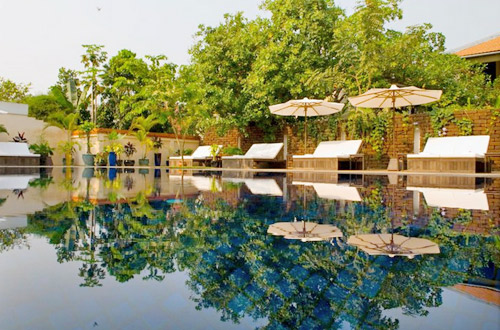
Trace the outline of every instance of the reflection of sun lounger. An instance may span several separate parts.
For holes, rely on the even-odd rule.
[[[441,137],[428,139],[423,152],[416,154],[407,154],[408,170],[412,171],[435,172],[481,172],[485,171],[485,155],[488,149],[490,136],[461,136],[457,137]]]
[[[274,179],[246,179],[244,181],[246,185],[252,194],[257,195],[283,196],[283,192],[277,183]]]
[[[351,169],[364,169],[364,158],[362,154],[358,154],[363,140],[345,140],[343,141],[326,141],[319,143],[313,154],[301,155],[293,155],[293,168],[316,169],[328,170]]]
[[[259,144],[253,144],[246,154],[241,156],[222,156],[222,168],[280,168],[285,167],[286,163],[283,154],[283,143],[263,143]]]
[[[215,177],[213,177],[207,176],[209,177],[201,176],[190,176],[192,177],[188,177],[190,182],[200,191],[209,191],[216,192],[221,191],[221,187],[219,183]]]
[[[435,207],[483,210],[489,210],[489,206],[487,196],[484,192],[484,190],[458,189],[428,188],[416,187],[407,187],[407,190],[411,190],[421,192],[423,193],[425,200],[428,206]]]
[[[0,190],[6,190],[23,189],[27,189],[29,184],[30,180],[34,179],[39,178],[39,175],[10,175],[8,176],[0,176]]]
[[[4,142],[0,142],[0,166],[4,166],[8,165],[13,166],[34,166],[40,165],[40,155],[31,153],[28,148],[28,143]]]
[[[357,188],[356,187],[352,187],[347,184],[318,183],[306,182],[293,182],[293,185],[299,185],[312,186],[315,190],[318,197],[331,200],[359,201],[361,201],[361,197]]]
[[[214,158],[211,154],[211,146],[199,146],[193,153],[192,155],[183,157],[184,161],[184,166],[192,166],[196,163],[200,163],[203,164],[212,160]],[[170,166],[182,166],[182,158],[179,156],[169,156]],[[222,145],[218,145],[218,149],[216,154],[218,154],[222,148]]]

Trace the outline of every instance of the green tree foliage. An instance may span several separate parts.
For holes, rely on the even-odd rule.
[[[25,99],[25,102],[29,105],[28,112],[29,116],[34,117],[41,120],[47,120],[52,114],[60,112],[65,113],[72,113],[74,109],[73,105],[68,101],[58,86],[53,86],[48,94],[32,96]]]
[[[143,114],[135,110],[135,104],[143,99],[140,94],[148,75],[148,67],[144,60],[137,58],[136,54],[126,49],[120,51],[114,56],[105,65],[101,76],[102,80],[102,85],[104,89],[102,94],[103,100],[100,107],[98,118],[99,125],[105,127],[128,128],[133,118]]]
[[[99,76],[102,71],[102,66],[105,62],[107,58],[107,53],[102,45],[92,45],[82,45],[85,49],[85,54],[82,55],[81,60],[85,69],[82,73],[82,83],[86,89],[90,90],[90,95],[91,117],[94,123],[96,122],[98,105],[97,100],[98,95],[102,92],[102,88],[99,82]]]
[[[0,77],[0,101],[15,102],[21,102],[25,99],[28,94],[30,88],[30,84],[15,83],[14,81]]]

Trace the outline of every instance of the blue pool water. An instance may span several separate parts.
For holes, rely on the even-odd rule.
[[[500,241],[498,231],[500,220],[500,179],[426,176],[379,176],[297,173],[175,172],[148,170],[126,174],[120,171],[75,169],[69,173],[56,168],[49,172],[0,175],[0,329],[404,329],[497,329],[500,322]],[[420,237],[438,248],[438,252],[418,254],[418,247],[413,246],[410,258],[382,251],[370,254],[351,239],[360,235],[385,233],[404,236],[407,243]],[[269,234],[268,229],[277,222],[291,222],[300,226],[303,221],[335,226],[342,236],[316,241],[286,238]]]

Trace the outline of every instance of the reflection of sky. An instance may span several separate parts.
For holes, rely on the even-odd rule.
[[[401,308],[384,311],[384,316],[398,319],[400,323],[400,329],[416,330],[419,329],[433,330],[452,329],[480,329],[485,330],[492,329],[499,329],[500,325],[500,307],[479,300],[460,292],[455,291],[451,289],[443,288],[442,298],[444,303],[438,308],[428,308],[429,314],[425,317],[414,317],[404,315]]]
[[[187,272],[168,273],[162,282],[141,280],[148,274],[147,270],[125,283],[120,283],[110,276],[101,281],[103,287],[86,288],[78,287],[82,280],[77,274],[82,262],[57,263],[54,246],[48,245],[45,239],[30,237],[30,249],[15,249],[0,255],[0,322],[2,329],[24,329],[28,328],[45,329],[68,329],[72,328],[93,329],[116,329],[120,328],[133,329],[229,329],[234,327],[251,329],[267,324],[265,320],[253,321],[250,317],[242,318],[239,325],[220,321],[220,314],[213,309],[203,309],[199,311],[195,309],[196,304],[189,299],[192,293],[185,283],[188,279]]]

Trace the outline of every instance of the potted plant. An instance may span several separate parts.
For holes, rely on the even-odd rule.
[[[153,142],[147,135],[148,133],[144,130],[140,129],[136,131],[135,130],[134,134],[137,139],[144,147],[144,152],[142,158],[139,159],[139,165],[144,166],[148,166],[149,164],[149,160],[147,157],[147,152],[153,148]]]
[[[58,150],[65,155],[65,156],[62,161],[63,165],[73,165],[74,163],[73,154],[75,151],[75,146],[78,146],[81,150],[81,146],[78,142],[69,140],[69,141],[64,142],[60,142],[58,145]]]
[[[103,151],[105,152],[100,152],[96,154],[95,159],[96,165],[99,166],[106,166],[107,164],[108,155],[107,152]]]
[[[109,166],[120,166],[122,165],[123,161],[118,159],[120,154],[124,153],[124,146],[121,144],[116,142],[109,145],[108,145],[104,148],[104,152],[106,152],[108,156],[108,160]]]
[[[117,141],[123,138],[124,136],[118,133],[117,131],[113,130],[107,135],[107,139],[111,142],[106,146],[105,151],[109,152],[108,153],[109,161],[109,166],[116,166],[117,164],[117,152],[121,153],[123,149],[123,145]]]
[[[51,157],[53,154],[54,149],[49,145],[47,141],[41,139],[40,143],[30,145],[29,148],[33,153],[41,155],[40,156],[40,165],[45,166],[50,165],[48,166],[52,165],[52,161]]]
[[[85,121],[84,123],[80,125],[79,129],[83,132],[86,138],[86,143],[87,147],[86,152],[85,154],[82,154],[82,158],[84,165],[90,166],[94,166],[94,161],[95,155],[91,153],[91,149],[90,134],[91,132],[95,127],[94,123],[89,121]]]
[[[163,144],[161,138],[156,136],[152,139],[153,150],[158,151],[162,148]],[[155,152],[154,155],[154,162],[155,166],[161,166],[161,153],[157,152]]]
[[[130,159],[130,158],[136,151],[136,149],[134,145],[130,142],[128,142],[124,147],[124,152],[127,158],[128,159],[124,160],[124,165],[127,166],[134,166],[135,162],[135,161]]]
[[[17,136],[13,137],[13,141],[17,143],[28,143],[28,140],[24,137],[25,133],[26,132],[19,133],[19,131]]]

